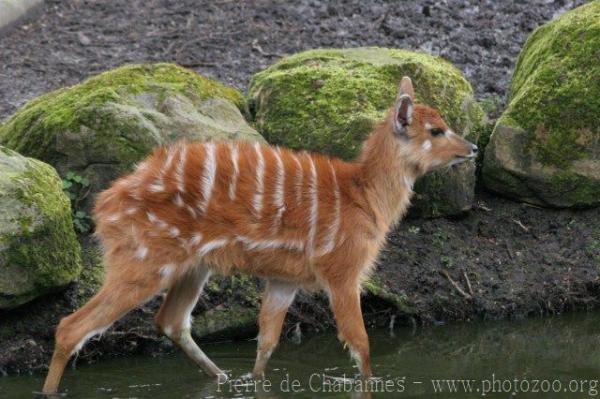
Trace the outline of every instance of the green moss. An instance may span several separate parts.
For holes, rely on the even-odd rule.
[[[135,141],[126,139],[131,136],[139,136],[142,132],[136,120],[120,120],[118,124],[107,114],[98,113],[98,107],[109,102],[120,103],[129,103],[128,97],[150,91],[159,95],[166,93],[179,93],[199,100],[211,97],[222,97],[235,103],[242,110],[244,106],[243,96],[235,89],[220,84],[186,69],[170,64],[151,64],[147,65],[128,65],[100,74],[72,87],[64,88],[47,94],[30,101],[0,128],[0,143],[17,151],[53,164],[65,157],[52,143],[56,135],[68,131],[76,134],[84,127],[93,127],[97,130],[101,130],[105,127],[114,131],[112,135],[107,134],[99,135],[97,146],[109,151],[116,151],[118,158],[138,160],[148,152],[144,145],[136,146]]]
[[[479,149],[478,154],[476,161],[477,171],[478,169],[478,176],[482,167],[485,151],[485,150],[489,143],[491,135],[493,131],[494,127],[494,123],[486,123],[481,125],[479,129],[477,145]]]
[[[600,149],[600,73],[600,1],[596,0],[569,12],[535,30],[520,53],[513,77],[508,107],[497,123],[485,153],[482,176],[486,185],[493,190],[511,197],[540,205],[563,207],[584,207],[599,204],[600,164],[598,157]]]
[[[405,294],[397,294],[393,293],[380,281],[375,277],[373,277],[363,283],[363,287],[367,292],[392,304],[397,308],[397,310],[405,314],[414,314],[415,311],[408,298]]]
[[[564,171],[554,175],[549,179],[548,184],[553,192],[557,193],[557,195],[561,197],[563,201],[567,201],[574,204],[578,207],[586,207],[591,206],[597,203],[600,196],[600,181],[579,175],[577,175]]]
[[[220,340],[246,336],[250,333],[256,330],[256,322],[258,315],[258,309],[253,307],[249,308],[233,303],[230,307],[224,308],[211,309],[195,318],[192,327],[192,332],[195,338],[202,339]]]
[[[258,288],[258,279],[245,274],[234,274],[225,278],[221,277],[211,278],[206,285],[204,294],[211,306],[205,313],[195,317],[192,328],[193,335],[199,339],[221,340],[225,339],[246,338],[255,334],[257,318],[261,300],[261,295]]]
[[[255,75],[252,80],[249,91],[249,101],[255,124],[269,142],[284,145],[294,149],[307,149],[326,153],[348,159],[356,156],[365,137],[376,123],[380,121],[394,101],[401,76],[410,75],[415,84],[417,100],[438,109],[446,120],[455,130],[472,139],[485,116],[478,104],[473,101],[471,86],[454,66],[442,59],[425,54],[401,50],[377,48],[357,48],[344,50],[329,49],[311,50],[285,58],[266,70]]]
[[[0,285],[6,292],[0,292],[0,307],[12,307],[26,302],[44,293],[61,287],[74,280],[79,274],[81,269],[80,248],[73,229],[69,201],[62,191],[62,183],[54,169],[48,165],[36,160],[26,158],[6,149],[2,149],[0,163],[0,218],[3,224],[0,228],[0,265],[3,269],[4,278]],[[9,282],[14,278],[13,285]]]
[[[257,307],[260,305],[261,295],[258,288],[259,284],[257,278],[244,274],[237,273],[230,276],[210,279],[207,284],[205,291],[208,296],[220,297],[224,297],[248,307]]]
[[[99,289],[104,281],[105,275],[105,269],[103,263],[101,250],[95,245],[89,243],[82,249],[82,259],[83,267],[80,275],[77,281],[77,293],[76,300],[79,306],[83,306]]]
[[[577,160],[591,157],[600,146],[597,139],[600,132],[600,82],[599,78],[600,69],[600,1],[595,1],[570,11],[559,18],[537,29],[527,41],[519,57],[511,85],[512,94],[506,115],[531,134],[531,152],[541,163],[562,168],[568,168]]]
[[[104,189],[117,177],[127,172],[156,147],[182,139],[201,141],[209,139],[242,139],[250,141],[262,140],[261,136],[245,122],[240,110],[245,108],[245,99],[239,91],[172,64],[154,64],[150,65],[128,65],[100,74],[72,87],[61,89],[33,100],[16,112],[0,129],[0,143],[27,155],[52,164],[63,178],[70,171],[90,180],[90,194],[82,204],[82,210],[90,210],[95,193]]]

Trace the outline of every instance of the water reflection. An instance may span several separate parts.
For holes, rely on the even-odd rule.
[[[425,398],[451,398],[496,397],[504,398],[514,396],[529,398],[600,397],[597,391],[600,374],[600,312],[542,319],[507,322],[461,324],[427,328],[423,330],[397,329],[392,337],[388,331],[370,331],[373,368],[378,378],[372,397]],[[356,369],[351,366],[348,355],[343,351],[332,332],[306,339],[299,345],[284,341],[273,357],[266,381],[219,384],[205,376],[180,354],[155,358],[134,358],[111,360],[67,371],[63,386],[69,398],[256,398],[272,399],[292,396],[298,398],[366,398],[370,395],[347,391],[348,386],[356,389],[358,381],[353,379]],[[250,370],[254,357],[255,341],[204,345],[208,354],[222,367],[238,377]],[[8,377],[0,379],[0,398],[27,398],[42,385],[43,375]],[[465,393],[459,381],[456,394],[447,392],[452,379],[472,380],[471,393]],[[549,392],[542,392],[540,381],[554,383]],[[531,393],[537,380],[538,393]],[[504,392],[485,392],[493,388]],[[445,391],[436,393],[436,388]]]

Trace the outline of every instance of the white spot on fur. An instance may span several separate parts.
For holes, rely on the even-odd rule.
[[[238,149],[236,145],[230,145],[230,154],[232,166],[232,170],[231,179],[229,187],[229,196],[232,201],[236,198],[237,180],[238,180],[239,168],[238,162],[239,160],[239,153]]]
[[[153,212],[147,212],[147,217],[150,222],[157,225],[160,228],[164,228],[168,227],[168,224],[162,220],[157,217]]]
[[[157,216],[152,212],[147,212],[147,215],[146,213],[148,220],[152,223],[156,223],[158,220]]]
[[[139,246],[135,253],[136,258],[137,258],[140,260],[144,260],[146,257],[148,253],[148,248],[144,246]]]
[[[255,149],[257,157],[257,161],[255,183],[255,192],[253,200],[253,206],[257,217],[260,217],[261,215],[263,205],[264,175],[265,167],[264,163],[264,159],[261,146],[259,143],[255,143]]]
[[[205,255],[209,252],[216,249],[220,248],[224,246],[228,243],[228,239],[219,239],[215,240],[209,241],[208,242],[202,245],[198,251],[199,256],[203,256]]]
[[[138,210],[138,208],[128,208],[125,212],[126,215],[131,215],[135,214]]]
[[[169,230],[169,235],[173,238],[175,238],[179,236],[180,232],[180,230],[176,227],[171,227]]]
[[[190,245],[193,246],[197,246],[202,241],[203,237],[204,236],[200,233],[197,233],[193,234],[190,240]]]
[[[432,144],[430,140],[425,140],[422,145],[422,149],[425,151],[427,151],[431,150],[432,146]]]
[[[425,129],[430,130],[431,130],[433,126],[429,123],[425,123],[424,125]]]
[[[204,147],[206,152],[204,160],[204,166],[203,173],[201,178],[202,188],[202,193],[203,197],[201,202],[199,204],[199,208],[203,214],[208,207],[211,197],[215,179],[217,164],[216,166],[215,147],[214,143],[206,143]]]
[[[163,192],[165,189],[165,187],[161,181],[156,181],[156,182],[150,185],[149,187],[149,191],[155,193]]]
[[[108,222],[113,223],[118,222],[120,219],[120,215],[118,214],[112,214],[114,215],[110,215],[107,219]]]

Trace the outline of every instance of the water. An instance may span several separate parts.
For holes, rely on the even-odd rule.
[[[502,398],[583,398],[600,396],[600,312],[521,321],[448,325],[414,331],[408,328],[398,329],[392,334],[386,330],[370,331],[374,373],[382,379],[370,386],[373,398],[451,398],[455,399],[485,397]],[[104,361],[67,370],[62,386],[67,398],[280,398],[291,396],[295,398],[340,398],[361,397],[361,394],[344,392],[360,381],[348,379],[346,386],[339,377],[352,377],[356,371],[332,332],[304,339],[300,345],[284,341],[271,359],[267,376],[268,385],[219,385],[200,372],[180,353],[156,358],[140,357]],[[208,354],[219,365],[236,376],[244,374],[252,367],[256,342],[249,341],[202,346]],[[32,398],[42,385],[43,375],[0,378],[0,398]],[[455,382],[458,393],[447,393],[453,382],[435,381],[448,379],[471,380],[472,393],[465,393],[469,383]],[[435,393],[435,387],[442,387],[445,393]]]

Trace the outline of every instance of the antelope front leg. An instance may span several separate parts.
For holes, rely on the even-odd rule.
[[[360,302],[360,290],[358,286],[344,287],[330,287],[330,300],[337,326],[339,339],[349,346],[353,359],[357,362],[362,378],[369,378],[371,374],[369,347],[368,336],[364,324]]]
[[[297,286],[290,283],[273,280],[269,280],[264,294],[259,317],[259,330],[257,355],[255,365],[252,373],[255,378],[259,378],[263,376],[268,361],[280,338],[282,327],[287,311],[293,300],[297,291]]]

